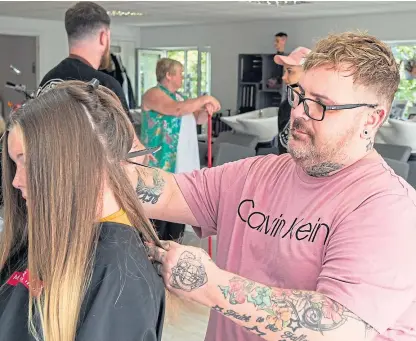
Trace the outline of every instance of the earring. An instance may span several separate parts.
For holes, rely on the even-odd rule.
[[[366,128],[363,132],[364,136],[367,137],[369,136],[369,133],[367,129]]]

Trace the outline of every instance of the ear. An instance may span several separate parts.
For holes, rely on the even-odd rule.
[[[379,128],[383,123],[386,117],[386,113],[385,109],[376,109],[378,110],[373,110],[368,116],[364,126],[365,126],[365,130],[368,132],[367,136],[361,136],[365,138],[366,138],[374,136]]]
[[[101,30],[99,34],[99,42],[101,46],[106,46],[107,42],[107,32],[105,30]]]

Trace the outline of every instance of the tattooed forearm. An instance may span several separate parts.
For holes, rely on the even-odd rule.
[[[233,310],[225,310],[217,305],[218,306],[213,307],[213,309],[220,312],[226,316],[229,316],[242,321],[248,322],[251,320],[251,316],[247,316],[246,314],[242,315],[239,314]]]
[[[183,290],[188,292],[199,288],[206,284],[208,280],[207,274],[204,266],[199,258],[194,254],[190,252],[186,251],[181,254],[176,265],[172,269],[172,274],[170,278],[170,284],[173,288]]]
[[[219,286],[223,297],[226,301],[225,305],[232,306],[233,310],[227,308],[214,307],[215,310],[236,320],[245,321],[241,316],[251,318],[246,322],[256,321],[256,324],[248,326],[241,323],[247,329],[267,339],[276,339],[276,333],[279,341],[298,340],[304,341],[322,339],[319,337],[328,336],[328,340],[333,340],[331,331],[335,331],[350,322],[355,323],[354,330],[361,330],[362,339],[374,337],[374,330],[367,324],[354,314],[340,304],[324,295],[316,292],[296,290],[290,290],[266,287],[240,277],[235,276],[230,279],[228,286]],[[348,332],[345,328],[340,333]]]
[[[266,333],[260,331],[257,326],[256,326],[249,328],[250,327],[245,327],[247,330],[252,332],[261,337],[266,335]]]
[[[294,333],[287,331],[288,332],[284,332],[280,337],[280,340],[278,341],[306,341],[311,340],[305,334],[301,334],[300,336],[294,334]]]
[[[140,200],[144,203],[156,204],[159,200],[160,197],[163,192],[165,185],[165,180],[157,169],[152,169],[151,172],[152,184],[149,185],[145,183],[145,179],[139,175],[138,182],[136,189],[136,192]],[[148,174],[147,172],[144,174]]]

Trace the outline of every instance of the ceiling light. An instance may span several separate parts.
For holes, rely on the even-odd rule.
[[[143,16],[144,14],[140,12],[128,11],[112,10],[114,11],[107,11],[107,13],[109,16],[118,17],[138,16]]]
[[[251,1],[249,0],[248,2],[256,4],[268,5],[279,6],[292,5],[296,5],[308,3],[307,1]]]

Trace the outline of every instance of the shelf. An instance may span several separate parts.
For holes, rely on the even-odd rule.
[[[268,89],[266,86],[271,78],[275,78],[280,86],[282,73],[278,66],[273,62],[274,54],[239,54],[238,59],[238,78],[237,101],[237,110],[244,112],[265,108],[271,106],[279,106],[284,91],[281,87]]]
[[[260,90],[258,91],[264,92],[279,93],[282,91],[279,89],[262,89],[264,90]]]

